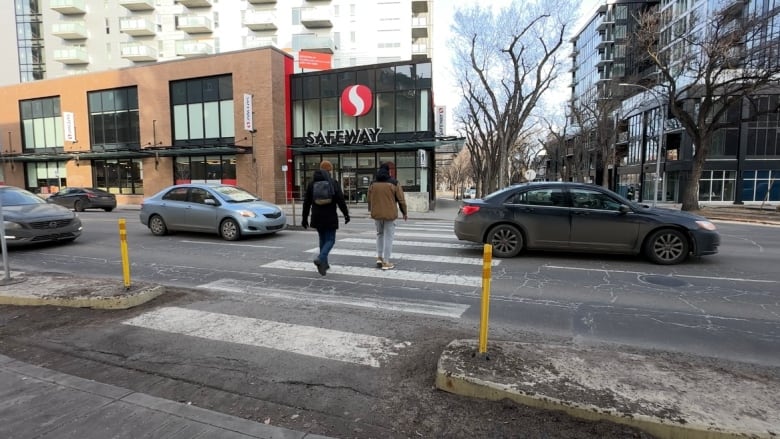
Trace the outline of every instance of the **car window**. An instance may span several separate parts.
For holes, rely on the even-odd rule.
[[[217,186],[219,187],[212,188],[229,203],[236,203],[252,201],[258,200],[259,198],[248,192],[240,188],[232,186]]]
[[[188,187],[181,187],[179,188],[175,188],[166,193],[162,198],[163,200],[176,201],[186,201],[187,197]]]
[[[4,206],[17,206],[22,205],[45,204],[45,200],[30,192],[21,190],[4,190],[0,192],[0,202]]]
[[[588,189],[575,188],[570,190],[572,198],[573,206],[577,208],[618,211],[622,203],[618,200],[602,192]]]
[[[565,195],[561,189],[555,188],[540,188],[538,189],[532,189],[527,191],[519,192],[511,197],[506,202],[509,204],[515,204],[541,206],[556,206],[560,207],[565,206]]]
[[[190,201],[194,203],[205,204],[205,200],[212,197],[210,195],[206,190],[199,188],[192,188],[190,192]]]

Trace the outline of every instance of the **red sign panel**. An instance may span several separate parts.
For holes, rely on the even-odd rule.
[[[313,52],[299,51],[298,56],[298,64],[301,69],[307,69],[326,70],[331,69],[332,54]]]

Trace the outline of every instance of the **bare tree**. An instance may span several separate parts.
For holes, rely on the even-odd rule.
[[[667,23],[669,16],[652,9],[638,17],[639,27],[634,36],[636,44],[659,72],[659,83],[655,88],[694,145],[693,166],[682,196],[682,210],[698,210],[698,186],[704,164],[708,156],[713,138],[718,129],[724,127],[725,114],[732,107],[751,100],[777,81],[780,74],[780,42],[777,38],[777,20],[778,8],[750,13],[742,2],[727,2],[727,6],[701,17],[693,14],[674,23]]]
[[[553,84],[564,63],[564,57],[558,54],[564,42],[566,17],[554,12],[570,12],[576,9],[554,2],[514,3],[494,15],[491,9],[477,7],[456,12],[452,28],[455,38],[450,42],[455,54],[454,67],[464,99],[456,113],[455,119],[465,132],[466,146],[471,154],[471,162],[480,192],[485,193],[506,185],[509,154],[542,96]]]

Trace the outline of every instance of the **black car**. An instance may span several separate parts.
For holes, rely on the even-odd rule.
[[[49,196],[45,201],[73,209],[78,212],[82,212],[86,209],[101,209],[110,212],[116,208],[117,204],[115,195],[106,191],[97,188],[75,187],[68,187]]]
[[[481,199],[463,201],[454,224],[455,235],[462,240],[492,244],[494,257],[512,257],[526,249],[593,252],[598,253],[643,254],[656,264],[678,264],[691,255],[698,256],[716,254],[721,239],[714,224],[705,218],[687,212],[663,208],[652,208],[632,202],[605,188],[589,184],[560,182],[533,182],[513,186],[494,192]]]

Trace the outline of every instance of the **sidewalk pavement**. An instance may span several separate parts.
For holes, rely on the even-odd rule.
[[[682,360],[674,354],[660,352],[655,354],[626,352],[614,347],[538,344],[493,340],[488,343],[487,355],[478,354],[477,340],[455,340],[442,351],[436,373],[436,385],[439,389],[465,396],[498,400],[507,399],[550,410],[560,410],[584,419],[602,419],[638,427],[660,438],[706,438],[737,437],[776,438],[780,433],[780,375],[777,370],[757,372],[749,368],[726,368],[716,362]],[[273,427],[45,369],[0,355],[0,426],[0,437],[82,438],[101,437],[134,438],[144,433],[155,438],[188,438],[201,434],[206,437],[231,438],[316,438],[320,436]],[[133,284],[126,289],[121,279],[105,278],[83,279],[64,274],[15,272],[0,281],[0,305],[47,305],[118,309],[140,305],[164,293],[164,286],[144,283]],[[410,213],[410,219],[453,219],[459,202],[451,200],[439,204],[435,212]],[[768,213],[771,223],[780,225],[780,214]]]

